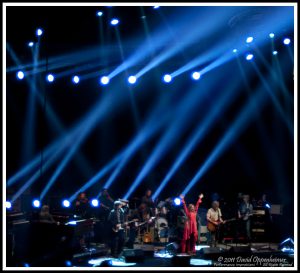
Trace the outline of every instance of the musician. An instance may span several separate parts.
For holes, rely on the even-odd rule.
[[[101,193],[99,198],[100,202],[100,207],[104,209],[104,211],[108,211],[108,212],[112,209],[114,205],[114,201],[110,195],[107,189],[103,189]]]
[[[242,227],[247,238],[247,241],[251,241],[251,218],[250,218],[253,213],[253,206],[250,202],[250,196],[246,194],[243,195],[243,200],[240,205],[238,211],[238,218],[241,219],[242,223]]]
[[[142,197],[141,203],[147,204],[146,205],[150,208],[155,208],[155,204],[153,200],[152,199],[151,194],[152,196],[152,191],[149,189],[147,189],[146,193],[145,191],[145,196]]]
[[[89,203],[89,201],[87,197],[85,192],[81,192],[78,196],[75,205],[75,213],[76,215],[81,217],[82,218],[86,218],[88,213]]]
[[[50,213],[50,209],[48,205],[43,205],[39,214],[39,221],[45,223],[53,223],[51,224],[55,223],[59,224],[59,222],[56,222],[53,217]]]
[[[196,248],[195,250],[196,243],[198,236],[197,223],[196,219],[197,213],[199,206],[202,202],[203,194],[200,194],[197,202],[195,207],[192,203],[187,208],[183,195],[180,195],[181,200],[183,204],[185,213],[188,219],[185,223],[181,245],[181,249],[182,253],[186,253],[193,254],[193,256],[196,252]]]
[[[211,248],[212,246],[216,247],[217,240],[219,240],[219,226],[220,224],[225,222],[222,218],[222,214],[220,209],[219,206],[219,202],[217,201],[213,201],[212,204],[212,208],[210,208],[207,212],[208,229],[209,229],[211,237],[210,240],[210,244]]]
[[[124,225],[123,227],[125,220],[125,216],[124,212],[122,208],[122,202],[118,201],[114,201],[114,208],[110,213],[108,217],[108,222],[110,223],[111,229],[111,255],[115,257],[118,257],[121,253],[123,249],[125,238]]]

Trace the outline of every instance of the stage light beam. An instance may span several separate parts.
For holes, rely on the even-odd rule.
[[[285,45],[289,45],[291,41],[289,38],[285,38],[283,41],[283,42]]]
[[[277,52],[276,50],[272,52],[273,55],[277,55],[278,54],[278,50]]]
[[[12,207],[12,205],[10,201],[6,201],[5,205],[6,209],[11,209]]]
[[[35,200],[34,199],[32,203],[33,207],[38,208],[40,207],[40,201],[36,199]]]
[[[70,201],[68,200],[63,200],[62,205],[64,206],[62,207],[69,208],[70,206]]]
[[[54,81],[54,75],[52,74],[48,74],[47,77],[47,81],[51,83]]]
[[[98,17],[100,17],[104,14],[103,13],[102,11],[98,11],[97,14]]]
[[[237,49],[233,49],[232,53],[233,51],[233,53],[237,53]]]
[[[41,36],[43,34],[43,30],[40,28],[36,30],[36,34],[37,36]]]
[[[128,82],[131,84],[135,84],[137,80],[138,79],[134,76],[130,76],[128,79]]]
[[[72,80],[74,84],[78,84],[80,81],[79,75],[78,77],[77,75],[73,77]]]
[[[275,34],[274,33],[270,33],[269,36],[271,39],[275,37]]]
[[[166,74],[166,76],[165,74],[163,78],[164,82],[169,83],[172,81],[172,76],[168,74]]]
[[[181,205],[181,199],[177,197],[177,198],[174,199],[174,204],[177,206]]]
[[[94,207],[98,207],[99,205],[99,201],[97,199],[93,199],[91,202],[91,205]]]
[[[34,42],[29,42],[28,45],[29,47],[33,47],[34,46]]]
[[[20,80],[24,79],[25,75],[23,71],[18,71],[17,74],[17,78]]]
[[[198,72],[193,72],[192,75],[192,79],[197,80],[199,80],[201,76],[202,75]]]
[[[249,61],[251,61],[254,57],[254,55],[252,54],[247,54],[246,56],[246,60]]]
[[[103,76],[102,78],[101,76],[100,83],[103,85],[107,85],[110,81],[109,77],[105,76]]]
[[[253,37],[249,36],[251,37],[247,37],[246,42],[246,43],[250,43],[253,42]]]
[[[119,24],[119,20],[115,18],[113,18],[110,23],[111,23],[111,25],[115,26]]]

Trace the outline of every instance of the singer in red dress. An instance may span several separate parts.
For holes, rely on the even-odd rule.
[[[197,202],[195,207],[192,203],[187,208],[183,195],[180,195],[184,208],[185,213],[187,217],[187,221],[185,223],[181,245],[181,251],[182,253],[195,254],[196,252],[195,245],[196,247],[196,241],[198,237],[197,223],[196,219],[197,213],[199,206],[202,202],[203,194],[200,194]]]

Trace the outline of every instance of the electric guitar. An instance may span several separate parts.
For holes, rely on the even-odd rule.
[[[118,224],[114,227],[112,229],[114,232],[118,232],[119,230],[124,229],[125,226],[131,223],[139,221],[137,220],[139,219],[134,219],[131,221],[125,222],[122,224]]]
[[[235,218],[231,218],[233,219],[226,220],[222,222],[218,221],[215,222],[217,223],[213,223],[209,221],[207,223],[207,228],[210,232],[214,232],[219,228],[221,224],[225,224],[229,222],[234,221],[237,219]]]

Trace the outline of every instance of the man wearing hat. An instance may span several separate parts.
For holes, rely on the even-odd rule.
[[[115,201],[114,204],[114,208],[110,213],[108,217],[108,220],[111,226],[112,239],[111,240],[111,255],[115,257],[118,257],[121,253],[123,249],[125,239],[124,226],[125,216],[124,212],[122,208],[122,202],[120,201]]]

